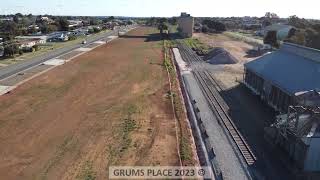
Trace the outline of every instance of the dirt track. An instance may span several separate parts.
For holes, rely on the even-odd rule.
[[[157,37],[147,38],[154,30],[149,28],[140,28],[131,32],[127,38],[121,38],[81,56],[66,64],[44,74],[19,87],[10,94],[0,97],[0,179],[83,179],[87,177],[95,177],[99,179],[107,179],[107,170],[109,165],[178,165],[177,145],[175,127],[170,101],[165,95],[169,89],[165,70],[162,65],[161,44]]]

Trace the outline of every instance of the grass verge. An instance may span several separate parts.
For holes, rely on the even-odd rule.
[[[240,33],[232,32],[231,32],[227,31],[229,32],[224,32],[225,35],[233,39],[238,41],[242,41],[253,46],[263,45],[263,40],[252,37],[247,36]]]
[[[191,136],[187,120],[187,116],[184,110],[183,99],[180,92],[180,86],[177,75],[173,63],[172,55],[170,49],[174,43],[168,40],[164,40],[164,59],[164,67],[168,70],[171,81],[172,86],[171,88],[170,97],[172,98],[175,114],[177,120],[179,132],[178,133],[179,147],[179,151],[182,164],[182,165],[187,166],[191,166],[195,165],[194,156],[192,149],[192,145],[193,143],[191,140]]]

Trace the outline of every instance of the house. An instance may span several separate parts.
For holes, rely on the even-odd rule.
[[[191,37],[193,36],[194,24],[194,19],[191,15],[184,12],[182,12],[180,17],[178,19],[178,29],[180,33],[183,37]]]
[[[83,22],[80,20],[68,20],[69,24],[69,28],[80,27],[84,26],[83,25]]]
[[[260,98],[277,111],[282,112],[287,112],[289,105],[296,105],[296,96],[304,92],[320,89],[320,64],[320,50],[310,48],[290,43],[284,43],[279,50],[276,51],[263,56],[244,65],[245,70],[244,79],[244,83],[252,92],[260,97]]]
[[[0,22],[3,21],[13,21],[13,17],[7,17],[3,18],[0,18]]]
[[[69,38],[68,33],[69,32],[60,31],[62,32],[54,32],[48,35],[47,41],[50,42],[61,42],[68,41]]]
[[[42,18],[41,16],[41,21],[48,23],[46,24],[51,24],[55,22],[55,21],[48,17],[44,16]]]
[[[38,39],[37,44],[45,44],[47,42],[48,36],[42,36],[34,35],[32,36],[17,36],[14,38],[18,41],[31,40],[33,40]]]
[[[37,30],[40,30],[40,27],[37,25],[30,25],[30,27],[29,25],[27,29],[29,30],[33,30],[32,29],[39,31]]]
[[[17,42],[19,46],[20,49],[25,50],[29,50],[31,49],[36,45],[40,44],[41,39],[39,38],[33,38],[35,39],[30,39],[18,40]]]

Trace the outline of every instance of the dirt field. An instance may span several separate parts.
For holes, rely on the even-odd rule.
[[[221,66],[225,69],[224,70],[223,74],[221,74],[217,75],[217,76],[221,75],[221,79],[232,86],[236,84],[232,83],[237,79],[241,79],[242,78],[243,70],[243,64],[252,60],[256,58],[250,58],[246,57],[247,53],[245,52],[253,48],[253,46],[244,42],[235,40],[223,34],[209,34],[211,35],[201,33],[197,33],[193,36],[198,39],[202,42],[212,47],[222,47],[229,51],[231,54],[239,60],[239,63],[235,64],[225,65],[219,65],[217,66]]]
[[[167,93],[169,89],[166,72],[162,65],[161,42],[154,38],[146,38],[155,30],[148,28],[140,28],[130,32],[128,37],[119,39],[98,48],[44,74],[19,87],[10,94],[0,97],[0,179],[108,179],[108,165],[179,165],[175,125],[172,109]]]

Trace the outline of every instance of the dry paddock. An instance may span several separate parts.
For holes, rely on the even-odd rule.
[[[12,92],[0,98],[0,179],[83,179],[93,177],[97,179],[108,179],[108,165],[179,165],[175,125],[170,100],[166,95],[169,89],[166,72],[162,65],[161,42],[153,38],[146,41],[148,34],[153,33],[154,29],[143,27],[130,32],[128,37],[118,39],[110,43],[78,57],[66,64],[58,67],[20,86]]]

